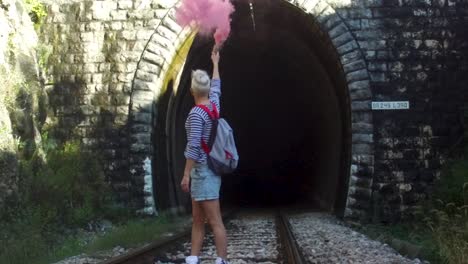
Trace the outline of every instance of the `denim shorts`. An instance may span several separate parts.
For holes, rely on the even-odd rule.
[[[193,200],[198,201],[211,200],[215,199],[219,199],[219,194],[221,183],[221,177],[217,175],[209,168],[207,164],[198,163],[192,168],[191,175],[191,196]]]

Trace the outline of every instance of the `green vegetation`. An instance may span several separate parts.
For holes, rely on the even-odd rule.
[[[432,233],[432,238],[437,248],[438,257],[445,263],[468,263],[468,160],[464,158],[458,160],[452,161],[448,164],[446,169],[438,182],[435,194],[429,205],[421,206],[421,209],[417,212],[418,218],[422,220]],[[465,153],[465,157],[468,157],[468,147]]]
[[[102,212],[113,212],[107,206],[110,200],[104,180],[104,175],[95,156],[81,151],[79,144],[75,142],[68,142],[60,147],[44,135],[42,139],[42,146],[38,147],[30,158],[25,158],[20,161],[19,176],[19,194],[11,200],[4,211],[0,212],[0,227],[2,231],[0,242],[4,246],[0,247],[0,263],[29,263],[30,258],[36,258],[51,250],[65,227],[69,228],[82,226],[92,220],[107,216]]]
[[[131,247],[145,243],[151,242],[160,237],[163,232],[171,231],[178,226],[176,224],[184,221],[181,219],[175,219],[167,215],[162,215],[155,219],[131,220],[124,224],[119,226],[104,236],[98,238],[86,248],[86,253],[94,252],[111,248],[118,246]]]
[[[97,216],[98,212],[103,208],[106,201],[107,186],[104,181],[104,174],[98,162],[97,157],[85,152],[81,151],[79,143],[75,142],[67,142],[63,146],[57,147],[44,137],[43,150],[46,152],[45,163],[41,165],[41,160],[35,156],[30,161],[21,161],[22,189],[23,200],[31,202],[33,206],[39,206],[62,223],[68,226],[78,226],[84,224]]]
[[[443,263],[438,253],[438,248],[435,244],[431,233],[423,223],[414,223],[404,222],[402,223],[389,225],[381,224],[369,224],[357,229],[372,238],[387,244],[396,249],[402,255],[421,258],[429,261],[432,263]],[[401,240],[396,242],[395,239]]]
[[[0,163],[11,165],[15,182],[19,179],[13,193],[2,201],[2,209],[0,215],[0,263],[5,264],[28,263],[50,263],[79,253],[111,248],[117,245],[126,246],[135,245],[153,240],[173,224],[166,215],[155,219],[139,219],[130,211],[117,205],[105,177],[98,154],[86,151],[77,140],[60,143],[49,137],[47,131],[54,131],[54,120],[46,119],[46,94],[40,78],[36,73],[37,68],[31,67],[24,73],[18,66],[18,51],[15,33],[11,33],[8,40],[7,51],[7,64],[0,66]],[[25,4],[37,31],[47,14],[44,5],[38,0],[26,0]],[[40,44],[36,47],[37,62],[42,79],[46,78],[52,50],[51,46]],[[116,227],[89,243],[89,233],[84,230],[104,220],[110,220]],[[28,58],[34,64],[35,58]]]
[[[38,63],[39,67],[42,71],[46,71],[47,70],[48,62],[53,50],[51,46],[49,45],[42,44],[38,44],[36,51],[38,55]]]
[[[15,107],[17,95],[20,89],[18,84],[22,82],[21,78],[14,73],[9,74],[4,66],[0,66],[0,164],[4,166],[0,175],[7,174],[9,170],[12,174],[8,175],[10,179],[16,175],[15,173],[16,169],[14,165],[9,167],[6,165],[11,165],[12,161],[16,159],[17,146],[19,141],[17,136],[13,135],[12,131],[13,129],[11,124],[10,113]]]
[[[29,12],[31,19],[35,25],[37,30],[38,26],[39,27],[43,20],[47,15],[46,9],[44,5],[38,0],[25,0],[26,6]]]
[[[5,264],[29,263],[34,264],[50,263],[67,257],[85,252],[89,253],[112,248],[118,245],[126,247],[139,245],[156,239],[165,231],[170,230],[176,221],[168,216],[164,215],[155,219],[139,219],[132,212],[127,209],[117,206],[106,181],[98,156],[82,149],[80,142],[70,141],[59,145],[45,133],[41,137],[41,143],[30,157],[23,157],[20,161],[19,175],[20,177],[18,197],[12,198],[5,211],[0,212],[0,228],[2,232],[0,243],[5,246],[0,247],[0,263]],[[89,233],[84,232],[82,228],[87,228],[91,224],[97,223],[104,219],[112,221],[116,227],[87,244]],[[21,154],[23,147],[28,144],[21,144],[19,150]]]
[[[22,221],[15,225],[20,235],[16,239],[9,241],[8,248],[0,252],[0,263],[5,264],[17,264],[21,263],[40,264],[52,263],[71,256],[78,255],[84,252],[90,254],[103,250],[108,250],[117,246],[128,247],[136,247],[159,238],[165,232],[174,231],[181,219],[175,219],[168,216],[161,216],[155,219],[139,219],[133,218],[120,223],[107,233],[102,234],[96,237],[90,242],[86,243],[89,238],[87,233],[79,232],[67,236],[59,235],[58,231],[51,232],[45,236],[39,232],[39,222],[34,222],[30,221],[26,222]],[[28,219],[34,220],[34,214],[26,217]],[[51,239],[56,239],[51,245]]]
[[[36,263],[49,263],[53,261],[58,261],[67,257],[83,253],[84,252],[90,254],[104,250],[108,250],[118,246],[127,248],[139,246],[157,239],[165,232],[173,230],[176,225],[174,223],[181,221],[164,214],[155,219],[131,219],[120,224],[107,233],[99,236],[87,244],[83,243],[84,237],[75,236],[65,240],[41,262]]]
[[[0,104],[5,105],[9,111],[15,108],[17,98],[21,87],[24,82],[24,80],[21,75],[20,75],[15,71],[9,71],[4,67],[0,65]]]
[[[385,225],[377,224],[367,225],[359,230],[371,237],[385,242],[391,245],[394,238],[409,242],[421,248],[417,255],[428,260],[432,263],[438,263],[459,264],[468,263],[468,158],[468,145],[462,154],[448,162],[442,172],[440,178],[435,184],[435,189],[433,194],[429,201],[421,203],[411,219],[395,225]],[[399,248],[402,254],[410,253],[404,248]]]

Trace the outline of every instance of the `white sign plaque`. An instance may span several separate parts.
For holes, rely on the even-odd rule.
[[[409,101],[387,101],[383,102],[372,102],[372,110],[396,110],[409,109]]]

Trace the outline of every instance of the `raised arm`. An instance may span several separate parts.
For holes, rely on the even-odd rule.
[[[215,103],[217,107],[219,112],[221,111],[220,106],[221,86],[221,82],[219,72],[219,61],[220,57],[219,52],[216,46],[213,49],[211,57],[213,65],[213,73],[211,83],[211,87],[209,96],[210,100],[211,101]]]
[[[219,70],[219,62],[220,56],[219,51],[216,46],[213,49],[211,56],[212,61],[213,65],[213,73],[212,78],[215,79],[220,79]]]

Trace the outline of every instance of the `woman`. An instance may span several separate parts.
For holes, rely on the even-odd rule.
[[[187,192],[191,191],[193,220],[192,229],[192,241],[191,256],[186,258],[186,264],[195,264],[200,263],[198,256],[199,256],[205,233],[205,220],[206,218],[214,234],[216,248],[218,256],[216,260],[216,264],[228,264],[227,259],[227,241],[225,228],[221,216],[219,200],[219,193],[221,182],[221,177],[210,170],[207,164],[207,155],[202,149],[202,141],[208,142],[210,135],[212,124],[210,117],[204,110],[196,105],[205,105],[212,112],[214,106],[219,113],[220,109],[220,98],[221,92],[220,87],[221,83],[219,75],[219,60],[220,56],[216,47],[212,50],[211,58],[213,65],[213,74],[211,82],[207,72],[200,70],[192,71],[191,93],[195,101],[195,105],[190,112],[185,123],[187,134],[187,145],[184,153],[186,158],[186,163],[183,178],[181,184],[183,191]]]

